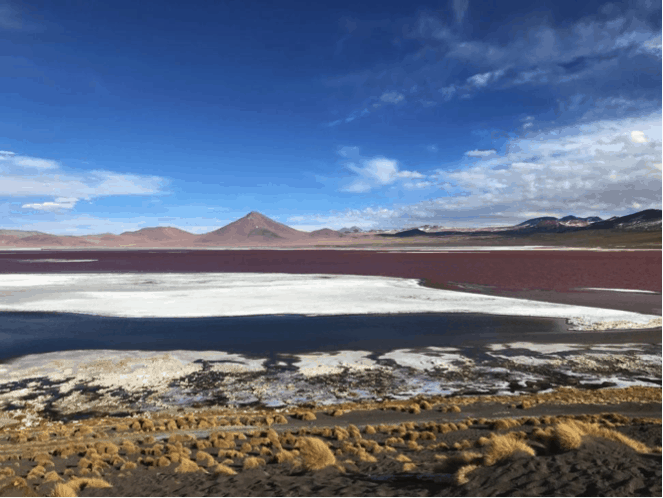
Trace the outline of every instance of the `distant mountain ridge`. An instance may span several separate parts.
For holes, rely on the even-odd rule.
[[[453,236],[484,237],[513,237],[520,238],[538,234],[550,234],[580,232],[590,235],[605,231],[612,233],[653,232],[661,230],[661,209],[649,209],[628,215],[602,220],[598,217],[579,218],[570,214],[560,219],[553,217],[543,217],[528,220],[512,227],[504,227],[473,229],[442,229],[436,226],[425,225],[426,230],[415,228],[400,230],[362,232],[357,226],[336,231],[327,228],[310,232],[300,231],[271,219],[255,211],[221,228],[199,236],[174,227],[150,227],[117,235],[108,233],[95,235],[71,236],[60,236],[34,231],[0,230],[0,247],[15,247],[38,248],[45,247],[70,248],[116,248],[237,247],[310,245],[322,242],[326,244],[344,244],[362,241],[370,243],[385,237],[420,240]]]

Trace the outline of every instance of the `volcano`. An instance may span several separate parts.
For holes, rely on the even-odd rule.
[[[297,230],[275,221],[265,216],[258,212],[253,211],[244,217],[217,230],[200,236],[195,239],[195,244],[225,244],[229,245],[240,244],[270,243],[301,240],[310,237],[308,233]]]

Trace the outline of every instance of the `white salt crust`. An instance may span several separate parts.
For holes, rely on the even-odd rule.
[[[567,319],[576,330],[652,328],[661,326],[661,317],[630,312],[543,302],[427,288],[420,285],[419,280],[369,276],[232,273],[167,274],[161,273],[77,273],[61,274],[18,274],[0,275],[0,311],[45,312],[73,313],[135,318],[154,317],[192,318],[197,317],[270,315],[274,314],[329,315],[416,313],[478,313],[513,316],[545,317]]]

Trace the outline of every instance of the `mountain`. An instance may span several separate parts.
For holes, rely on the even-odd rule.
[[[146,243],[159,243],[180,242],[184,243],[193,242],[198,236],[177,228],[169,227],[154,227],[152,228],[146,228],[133,232],[123,232],[119,237],[125,240],[139,244]]]
[[[0,229],[0,237],[13,236],[19,238],[23,238],[33,236],[48,235],[44,233],[36,231],[26,231],[6,229]]]
[[[351,226],[353,227],[347,228],[345,227],[339,230],[340,233],[361,233],[362,231],[362,229],[356,226]]]
[[[593,223],[587,228],[594,229],[610,229],[634,231],[652,231],[661,230],[662,210],[658,209],[648,209],[629,215],[621,217],[613,217],[607,220]]]
[[[411,229],[391,234],[379,234],[380,236],[385,237],[390,237],[405,238],[421,236],[428,236],[430,234],[418,228],[414,228],[416,229]]]
[[[196,245],[224,245],[258,243],[269,243],[301,240],[310,237],[308,233],[296,230],[283,224],[277,222],[257,212],[253,211],[244,217],[221,228],[212,232],[196,237],[194,241]]]
[[[338,231],[336,231],[326,228],[318,230],[309,233],[309,236],[315,238],[341,238],[345,237],[345,234]]]
[[[528,220],[517,225],[515,226],[520,227],[533,227],[538,225],[539,223],[547,221],[557,221],[557,218],[553,217],[538,217],[540,218],[536,218]]]

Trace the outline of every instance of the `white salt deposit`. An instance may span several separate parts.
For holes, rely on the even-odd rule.
[[[453,370],[457,370],[465,366],[475,365],[473,361],[463,355],[456,353],[449,353],[441,351],[444,348],[427,348],[423,351],[407,349],[394,350],[379,357],[380,360],[391,360],[400,366],[407,367],[417,370],[431,370],[436,369]]]
[[[22,274],[0,275],[0,311],[47,312],[77,313],[124,317],[184,317],[239,316],[280,314],[323,315],[419,313],[480,313],[500,315],[561,318],[566,319],[579,330],[597,330],[653,327],[661,325],[661,317],[630,312],[525,300],[427,288],[420,285],[418,280],[368,276],[229,273],[169,274],[158,273],[76,274]]]
[[[372,360],[366,357],[372,353],[364,351],[340,351],[336,353],[298,354],[299,361],[294,364],[305,377],[310,377],[322,375],[342,373],[345,369],[356,371],[360,371],[378,368],[378,365]]]
[[[655,294],[659,294],[658,292],[645,290],[623,289],[601,288],[580,288],[580,290],[584,290],[607,291],[617,292],[630,293],[640,293]]]

